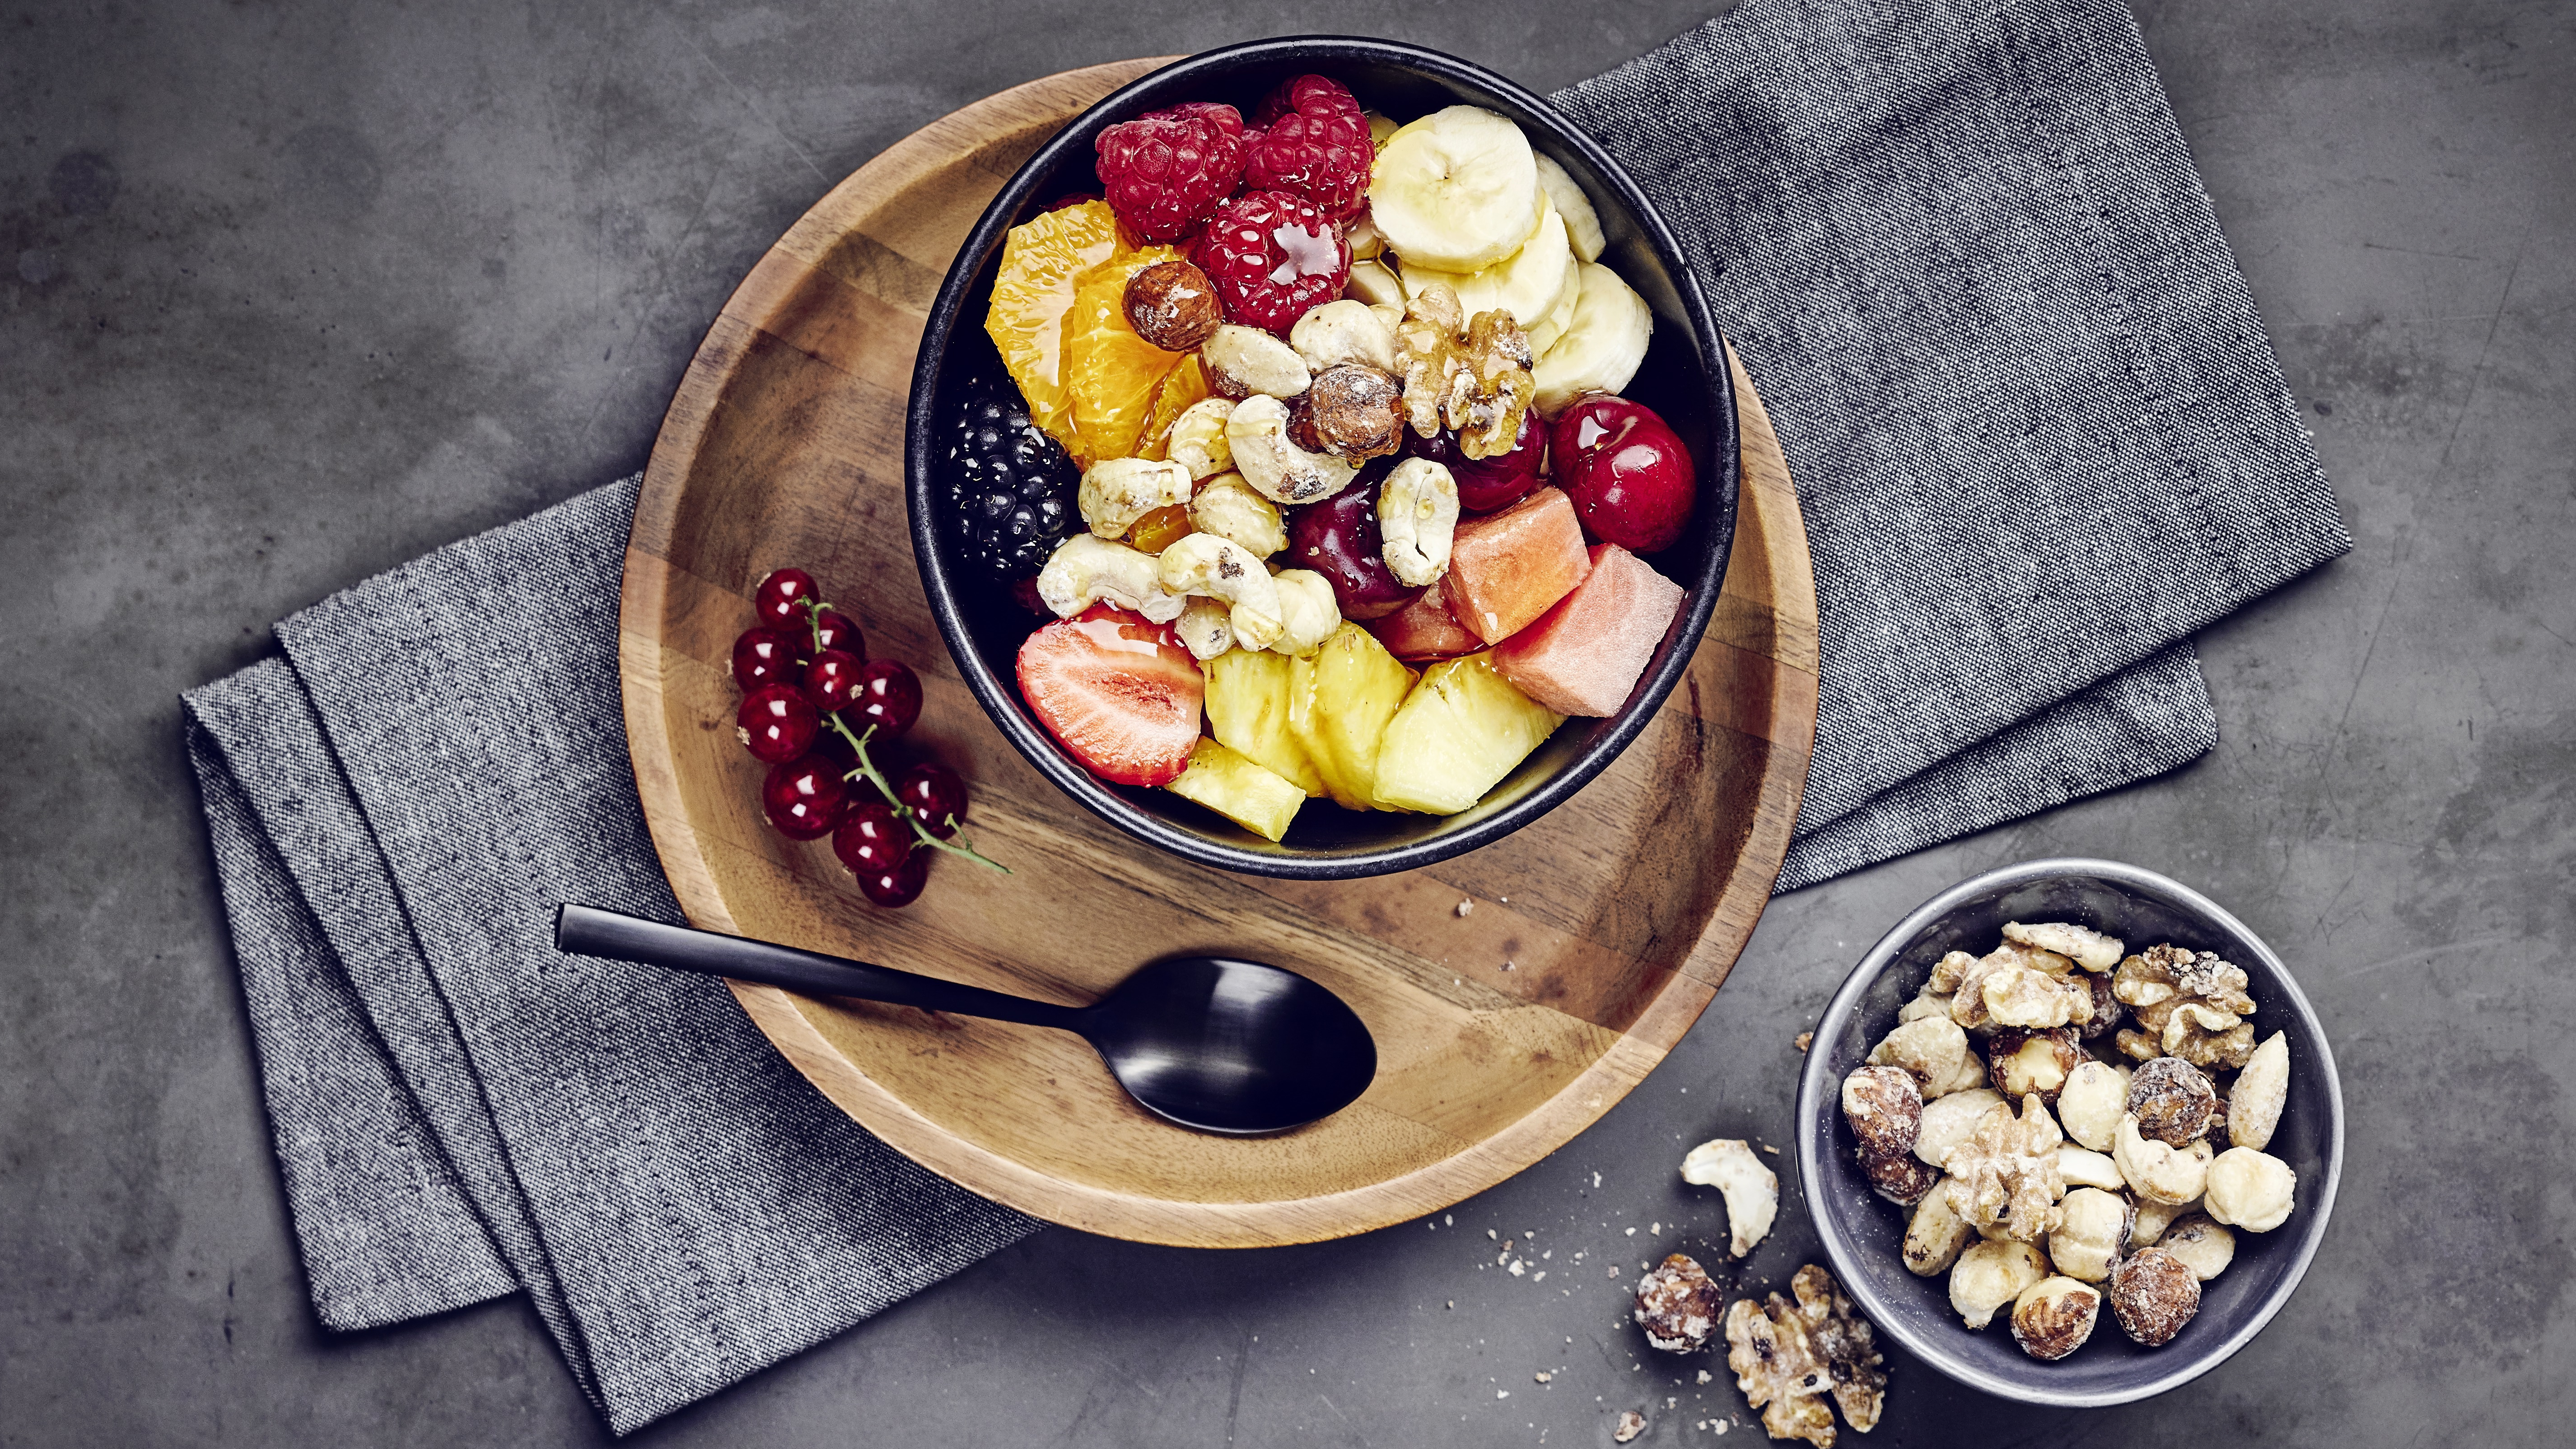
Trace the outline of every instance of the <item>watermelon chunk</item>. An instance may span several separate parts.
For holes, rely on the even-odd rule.
[[[1521,631],[1581,583],[1590,567],[1579,521],[1570,498],[1558,488],[1542,488],[1503,512],[1457,521],[1447,590],[1456,620],[1484,643],[1498,643]]]
[[[1445,574],[1415,600],[1397,612],[1364,624],[1396,658],[1408,661],[1436,660],[1470,653],[1482,647],[1482,642],[1457,622],[1448,602],[1448,579]]]
[[[1615,714],[1626,702],[1681,606],[1685,590],[1618,545],[1603,543],[1589,550],[1590,568],[1582,583],[1531,625],[1493,649],[1491,659],[1496,668],[1530,698],[1560,714],[1602,717]]]

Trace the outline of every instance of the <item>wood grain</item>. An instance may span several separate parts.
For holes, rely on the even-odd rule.
[[[1310,974],[1355,1006],[1381,1045],[1381,1074],[1360,1103],[1324,1123],[1273,1139],[1218,1139],[1170,1128],[1129,1103],[1078,1038],[1036,1029],[735,986],[748,1015],[829,1098],[901,1152],[969,1188],[1047,1219],[1107,1235],[1172,1244],[1238,1246],[1310,1241],[1374,1228],[1449,1205],[1522,1169],[1587,1127],[1653,1069],[1712,999],[1757,921],[1786,849],[1812,745],[1817,692],[1814,582],[1793,488],[1760,401],[1738,365],[1744,484],[1734,551],[1715,617],[1684,682],[1624,756],[1573,800],[1503,842],[1421,871],[1350,882],[1292,882],[1215,873],[1152,850],[1099,821],[1045,782],[986,720],[948,659],[919,588],[904,520],[902,429],[912,359],[927,308],[955,248],[1018,163],[1083,107],[1162,62],[1138,61],[1053,76],[994,96],[915,133],[840,184],[762,258],[713,324],[672,404],[651,459],[626,561],[621,620],[624,699],[638,786],[664,868],[695,924],[1071,1003],[1092,999],[1143,960],[1178,951],[1249,955]],[[970,781],[976,843],[1018,870],[1007,878],[942,861],[921,901],[899,912],[868,907],[823,843],[795,844],[765,828],[757,802],[761,768],[733,742],[729,650],[763,572],[805,566],[866,629],[869,651],[915,664],[927,702],[911,742]]]

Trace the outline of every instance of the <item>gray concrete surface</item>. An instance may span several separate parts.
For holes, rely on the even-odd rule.
[[[1602,69],[1699,20],[1710,0],[1289,6],[641,4],[21,3],[0,5],[0,1099],[0,1444],[580,1444],[605,1438],[517,1301],[346,1339],[316,1329],[287,1238],[172,697],[267,650],[270,621],[366,574],[638,466],[698,333],[750,261],[828,184],[910,129],[1000,86],[1075,64],[1308,28],[1378,31],[1450,47],[1545,89]],[[2043,852],[2105,853],[2206,888],[2284,949],[2335,1032],[2351,1099],[2350,1163],[2334,1231],[2304,1288],[2268,1333],[2217,1374],[2162,1401],[2094,1414],[2027,1411],[1966,1395],[1901,1359],[1878,1443],[2541,1443],[2576,1412],[2570,1242],[2576,733],[2576,422],[2576,7],[2504,0],[2157,0],[2144,27],[2360,539],[2353,556],[2210,632],[2203,645],[2224,743],[2181,774],[1778,902],[1713,1010],[1668,1065],[1592,1133],[1429,1230],[1419,1223],[1332,1245],[1230,1256],[1154,1250],[1051,1231],[846,1336],[639,1436],[652,1444],[1601,1444],[1617,1408],[1650,1409],[1650,1444],[1706,1443],[1708,1414],[1751,1420],[1725,1386],[1678,1382],[1620,1321],[1620,1287],[1487,1272],[1487,1228],[1599,1260],[1703,1241],[1721,1219],[1673,1180],[1676,1150],[1709,1134],[1784,1135],[1798,1031],[1865,944],[1907,907],[1974,869]],[[1813,1246],[1793,1207],[1746,1277],[1780,1280]]]

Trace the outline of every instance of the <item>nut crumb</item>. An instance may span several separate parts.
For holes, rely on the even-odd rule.
[[[1471,898],[1462,898],[1455,908],[1455,916],[1462,918],[1469,916],[1473,909],[1474,903]]]
[[[1544,1384],[1551,1382],[1553,1376],[1547,1371],[1541,1370],[1533,1373],[1533,1382]]]
[[[1644,1417],[1636,1411],[1630,1410],[1620,1412],[1613,1433],[1614,1442],[1628,1443],[1641,1435],[1646,1427]]]
[[[1712,1375],[1707,1369],[1702,1369],[1697,1373],[1696,1383],[1704,1385],[1712,1382]]]
[[[1813,1031],[1800,1032],[1794,1039],[1794,1044],[1797,1050],[1803,1054],[1809,1050],[1813,1041]]]

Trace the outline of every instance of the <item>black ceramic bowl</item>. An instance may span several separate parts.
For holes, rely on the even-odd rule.
[[[1262,41],[1194,55],[1112,94],[1066,127],[1017,171],[982,217],[950,268],[922,334],[907,420],[907,488],[915,555],[931,608],[966,681],[1003,733],[1049,779],[1109,822],[1151,843],[1206,865],[1279,877],[1350,878],[1419,867],[1499,839],[1570,798],[1642,730],[1687,666],[1717,597],[1733,534],[1738,481],[1736,415],[1720,335],[1683,254],[1639,187],[1592,141],[1556,117],[1538,97],[1496,74],[1436,51],[1381,40],[1301,36]],[[1276,845],[1168,792],[1112,785],[1097,778],[1065,752],[1029,711],[1016,686],[1015,654],[1036,623],[1003,590],[957,562],[957,536],[941,500],[938,429],[968,378],[1000,369],[982,325],[1008,230],[1070,192],[1097,192],[1094,139],[1109,124],[1186,101],[1227,101],[1247,112],[1279,81],[1312,71],[1342,80],[1367,106],[1403,120],[1463,101],[1511,116],[1538,150],[1559,161],[1594,201],[1608,241],[1603,259],[1646,300],[1657,318],[1650,353],[1626,394],[1661,413],[1694,454],[1701,499],[1685,537],[1649,561],[1686,590],[1684,606],[1622,712],[1607,719],[1572,719],[1473,809],[1451,817],[1351,812],[1312,803]]]
[[[1834,1272],[1873,1323],[1926,1363],[1962,1383],[2011,1400],[2084,1408],[2130,1402],[2177,1387],[2219,1365],[2253,1338],[2289,1299],[2324,1238],[2335,1199],[2343,1156],[2343,1114],[2336,1064],[2317,1017],[2278,956],[2237,919],[2195,891],[2141,868],[2099,860],[2055,859],[2012,865],[1954,886],[1906,917],[1869,951],[1828,1005],[1806,1057],[1795,1110],[1800,1183]],[[1855,1159],[1855,1141],[1839,1110],[1840,1081],[1891,1027],[1939,958],[1949,950],[1991,951],[2008,921],[2077,921],[2121,938],[2132,951],[2161,941],[2218,953],[2247,971],[2259,1036],[2288,1032],[2292,1073],[2285,1109],[2268,1149],[2298,1174],[2292,1217],[2268,1234],[2237,1230],[2235,1259],[2220,1276],[2204,1284],[2200,1311],[2175,1339],[2160,1348],[2140,1348],[2121,1331],[2106,1302],[2088,1342],[2053,1364],[2028,1357],[2013,1341],[2003,1312],[1982,1333],[1967,1330],[1948,1304],[1947,1277],[1917,1278],[1898,1259],[1907,1212],[1875,1195]]]

